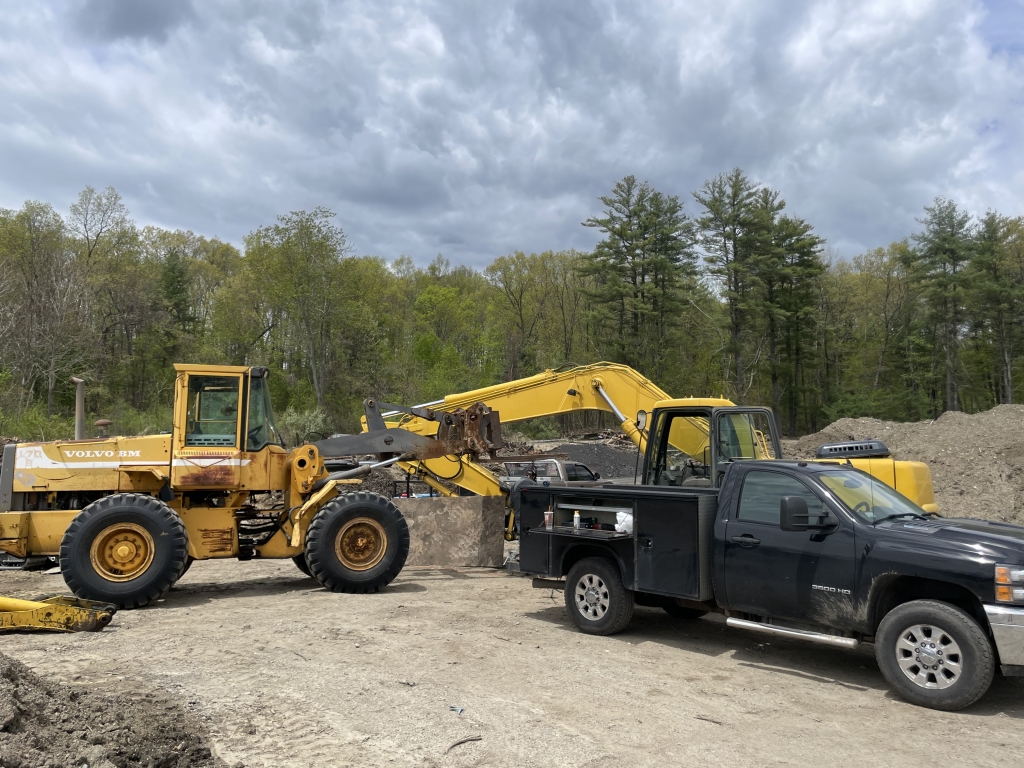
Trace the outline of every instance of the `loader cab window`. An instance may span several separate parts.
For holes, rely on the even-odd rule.
[[[284,445],[275,425],[271,404],[268,382],[265,376],[257,377],[253,375],[250,379],[250,389],[247,428],[246,443],[246,451],[257,451],[271,444]]]
[[[217,446],[232,447],[237,446],[237,432],[240,395],[239,386],[241,377],[231,376],[190,376],[188,387],[188,405],[186,419],[185,446]]]

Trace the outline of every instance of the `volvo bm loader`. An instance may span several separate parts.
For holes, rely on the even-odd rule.
[[[116,437],[5,445],[0,466],[0,550],[19,557],[57,555],[66,584],[79,597],[129,609],[147,604],[166,592],[197,558],[292,559],[299,568],[332,592],[373,592],[391,582],[403,567],[409,548],[409,530],[398,508],[387,498],[345,487],[376,467],[400,461],[423,460],[449,455],[492,456],[501,445],[499,415],[480,404],[436,415],[409,408],[419,418],[439,418],[436,433],[428,437],[385,426],[377,402],[365,400],[367,418],[379,427],[358,435],[335,437],[286,450],[273,422],[266,368],[176,364],[172,432],[140,437]],[[324,466],[324,456],[370,456],[378,460],[329,473]]]

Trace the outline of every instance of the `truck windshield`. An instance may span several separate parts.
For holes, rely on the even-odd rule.
[[[922,517],[926,514],[922,509],[890,487],[866,473],[853,470],[823,472],[818,475],[820,481],[844,504],[855,514],[866,522],[873,523],[888,517]]]
[[[274,423],[267,378],[250,378],[250,390],[247,431],[246,451],[256,451],[260,450],[269,444],[282,444],[281,439]]]

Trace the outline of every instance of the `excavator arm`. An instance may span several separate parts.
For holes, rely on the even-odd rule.
[[[642,410],[650,412],[659,401],[669,400],[669,395],[632,368],[620,364],[601,362],[594,364],[544,372],[530,377],[454,395],[399,413],[384,413],[389,427],[398,427],[423,436],[437,436],[438,422],[415,413],[450,412],[469,407],[479,402],[500,413],[501,422],[505,423],[588,410],[604,411],[614,414],[624,432],[642,452],[646,447],[646,433],[637,426],[633,416]],[[413,462],[399,462],[399,466],[444,495],[453,495],[446,482],[480,495],[502,495],[498,477],[469,457],[446,456]],[[707,440],[708,424],[704,419],[693,419],[670,436],[671,442],[691,454],[697,454]],[[715,401],[725,405],[729,401]],[[368,429],[364,418],[363,428]]]

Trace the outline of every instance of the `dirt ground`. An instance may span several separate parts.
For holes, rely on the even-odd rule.
[[[679,765],[943,765],[1004,766],[1018,764],[1024,739],[1024,680],[997,679],[983,701],[963,713],[940,713],[912,707],[888,692],[869,648],[851,651],[765,637],[727,628],[718,616],[683,623],[656,609],[640,608],[629,630],[611,638],[584,636],[570,628],[559,593],[532,589],[529,580],[486,569],[407,569],[379,595],[334,595],[301,576],[290,562],[199,561],[165,598],[147,609],[119,613],[110,627],[98,634],[26,634],[1,636],[0,649],[58,683],[112,695],[156,693],[184,707],[207,730],[214,755],[232,766],[568,766],[592,768]],[[61,576],[30,572],[0,572],[0,592],[28,598],[65,591]]]
[[[875,438],[882,440],[896,459],[922,461],[930,466],[941,515],[956,517],[978,517],[1024,525],[1024,405],[1002,405],[976,415],[948,411],[935,420],[909,423],[889,422],[868,418],[838,420],[820,432],[783,446],[784,456],[810,458],[822,443]]]

